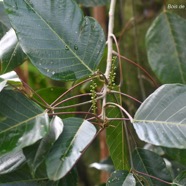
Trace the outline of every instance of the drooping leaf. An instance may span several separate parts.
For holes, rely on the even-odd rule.
[[[28,146],[34,143],[43,137],[46,133],[48,129],[48,117],[45,112],[41,108],[18,91],[8,90],[5,89],[0,92],[0,114],[1,118],[0,123],[0,156],[13,150],[19,151],[24,147]]]
[[[26,56],[23,52],[21,48],[17,39],[17,37],[14,30],[11,28],[4,36],[0,41],[0,71],[1,73],[5,73],[10,71],[14,69],[16,67],[22,64],[24,61],[26,57]]]
[[[137,111],[134,117],[133,124],[137,134],[140,139],[146,142],[156,145],[175,148],[186,148],[186,86],[179,84],[167,84],[160,87],[145,100]]]
[[[133,174],[132,174],[127,171],[121,170],[116,170],[118,171],[114,171],[111,175],[106,184],[106,186],[130,186],[128,185],[132,186],[136,186],[136,182],[134,177]]]
[[[146,43],[149,63],[152,69],[155,73],[162,83],[186,83],[186,61],[185,63],[186,55],[186,39],[185,35],[186,31],[186,20],[178,16],[178,15],[167,12],[164,12],[158,16],[149,29],[146,38]]]
[[[106,138],[111,157],[114,165],[115,169],[122,170],[129,170],[129,164],[128,157],[129,159],[128,152],[128,147],[126,138],[125,133],[125,126],[124,126],[126,123],[122,121],[110,121],[109,123],[109,127],[106,128]],[[118,108],[110,108],[108,109],[107,110],[107,117],[112,118],[121,118],[122,116],[121,112],[120,111]],[[108,99],[108,100],[113,101],[117,101],[111,94],[110,96]]]
[[[32,163],[32,169],[33,169],[35,173],[35,171],[38,167],[44,160],[46,158],[47,154],[51,148],[54,143],[58,138],[61,134],[63,130],[63,123],[61,119],[57,116],[56,116],[51,120],[50,125],[49,131],[48,133],[41,141]]]
[[[76,0],[78,3],[84,6],[88,7],[101,6],[105,5],[111,1],[109,0]]]
[[[101,59],[105,44],[105,38],[104,33],[100,25],[93,19],[89,17],[83,17],[82,13],[78,5],[73,0],[42,0],[38,1],[34,0],[5,0],[4,3],[12,24],[17,33],[23,51],[27,54],[31,61],[42,73],[51,78],[57,80],[76,80],[94,73]]]
[[[52,180],[58,180],[66,175],[72,168],[76,162],[80,157],[82,155],[83,151],[87,146],[93,139],[96,133],[96,129],[92,124],[85,120],[83,120],[79,118],[68,118],[63,120],[64,124],[64,130],[60,137],[59,138],[54,144],[52,148],[52,149],[48,155],[46,162],[47,168],[48,177]]]
[[[172,179],[170,173],[166,167],[166,165],[163,159],[158,155],[148,150],[142,149],[136,149],[133,153],[133,159],[134,169],[135,169],[140,172],[153,176],[165,181],[170,182],[171,182]],[[168,185],[164,183],[155,179],[145,176],[144,176],[150,186],[158,185],[159,186],[166,186]],[[147,183],[146,184],[147,186]]]
[[[186,171],[185,171],[181,173],[173,180],[173,182],[172,186],[185,186],[186,184]]]
[[[6,88],[7,82],[9,85],[13,85],[15,88],[15,86],[18,87],[20,86],[21,88],[22,84],[21,79],[20,81],[18,74],[17,76],[16,72],[12,71],[5,74],[1,75],[0,76],[0,92],[2,91],[5,86]]]
[[[18,168],[21,164],[23,164],[24,161],[25,163],[25,157],[22,151],[23,150],[16,152],[11,152],[4,155],[0,157],[0,163],[1,161],[0,168],[0,174],[5,174],[13,171]]]

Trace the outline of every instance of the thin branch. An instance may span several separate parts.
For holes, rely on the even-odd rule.
[[[108,32],[107,44],[108,44],[107,61],[106,69],[105,72],[105,76],[108,81],[109,81],[109,76],[111,71],[112,63],[112,58],[113,44],[112,37],[114,26],[114,15],[116,3],[116,0],[111,0],[109,14]],[[105,109],[107,93],[108,89],[108,85],[104,84],[103,90],[103,94],[104,98],[103,96],[102,107],[102,119],[105,120],[106,116]]]
[[[74,89],[75,88],[87,82],[92,80],[93,78],[97,78],[97,74],[96,76],[88,78],[89,79],[85,79],[85,80],[78,83],[73,86],[61,95],[51,104],[51,107],[55,107],[58,101],[68,93]]]
[[[109,105],[113,105],[117,107],[125,113],[128,117],[131,123],[133,120],[132,116],[123,108],[123,107],[116,103],[111,102],[107,102],[106,105],[107,106]]]
[[[102,119],[97,116],[97,115],[90,112],[78,111],[72,111],[70,112],[59,112],[51,113],[47,114],[50,116],[57,115],[63,115],[70,114],[68,115],[73,114],[89,115],[92,116],[96,119],[101,122],[103,122]]]
[[[157,83],[155,81],[152,77],[145,69],[135,62],[131,60],[126,57],[121,55],[120,57],[130,63],[134,65],[143,71],[147,76],[153,83],[155,87],[158,87]],[[113,54],[117,55],[118,56],[120,55],[116,52],[114,51],[113,50]]]
[[[88,100],[90,101],[87,101],[80,103],[69,105],[68,106],[56,107],[56,104],[55,107],[52,109],[55,110],[64,109],[76,107],[88,104],[92,103],[92,100]],[[96,101],[103,98],[103,96],[102,96],[95,98],[95,102]],[[62,104],[61,102],[60,104]],[[58,103],[57,105],[59,105]],[[70,98],[69,99],[70,101]]]
[[[141,104],[142,102],[135,98],[127,94],[117,91],[111,90],[110,92],[112,93],[119,94],[123,96],[127,97]]]
[[[133,169],[132,172],[138,173],[138,174],[146,176],[159,181],[166,184],[171,185],[173,184],[170,182],[168,182],[156,177],[145,173],[143,172],[138,171]]]
[[[26,83],[22,80],[21,80],[24,85],[25,86],[34,94],[44,103],[44,105],[40,104],[43,106],[45,105],[45,107],[51,109],[51,107],[39,94],[35,91]],[[34,98],[31,98],[35,100],[33,101],[36,101],[38,103]]]

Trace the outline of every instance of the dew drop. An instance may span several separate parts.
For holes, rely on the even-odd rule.
[[[65,50],[69,50],[69,48],[66,44],[65,49]]]
[[[78,50],[78,46],[76,45],[74,45],[74,49],[77,50]]]
[[[52,73],[54,76],[55,72],[55,71],[53,71]]]
[[[49,63],[53,64],[55,62],[52,61]]]
[[[47,69],[47,73],[48,72],[51,70]]]
[[[39,63],[40,66],[43,64]]]

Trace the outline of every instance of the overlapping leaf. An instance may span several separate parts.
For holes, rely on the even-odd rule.
[[[83,17],[82,13],[78,5],[73,0],[59,0],[55,1],[51,0],[39,0],[41,1],[33,0],[5,0],[4,3],[12,24],[17,33],[22,49],[29,57],[32,63],[44,74],[52,79],[61,80],[76,80],[91,74],[94,73],[100,61],[104,49],[105,41],[104,33],[100,25],[93,19],[89,17]]]
[[[148,57],[149,62],[152,69],[155,73],[162,83],[186,83],[186,60],[185,62],[186,56],[186,20],[178,16],[178,15],[167,12],[163,12],[163,13],[159,15],[152,25],[148,31],[146,38],[146,41]]]
[[[147,174],[168,182],[171,182],[172,179],[170,173],[166,167],[166,165],[163,159],[158,155],[148,150],[142,149],[136,149],[133,153],[133,160],[134,168],[140,172]],[[151,177],[146,176],[144,180],[145,185],[153,186],[155,185],[162,186],[166,186],[168,185],[164,183],[155,179],[149,178]],[[146,183],[147,182],[149,183]]]
[[[43,137],[46,133],[48,129],[48,118],[45,112],[37,105],[31,101],[25,96],[19,92],[5,89],[0,92],[0,156],[13,150],[17,150],[18,151],[24,147],[32,144]]]
[[[93,139],[96,133],[96,129],[92,124],[85,120],[83,120],[79,118],[68,118],[63,120],[64,124],[64,129],[62,134],[59,138],[54,144],[52,148],[52,149],[48,155],[46,162],[47,168],[48,177],[52,180],[58,180],[66,175],[72,168],[76,162],[80,157],[87,146]]]
[[[14,30],[12,29],[10,29],[4,36],[0,41],[0,72],[3,73],[8,72],[12,70],[16,67],[23,63],[26,57],[26,56],[23,52],[18,42],[17,37]]]
[[[84,6],[91,7],[97,6],[101,6],[105,5],[111,1],[109,0],[76,0],[76,1]]]
[[[116,170],[118,171],[114,171],[111,175],[111,176],[108,180],[106,184],[106,186],[130,186],[128,185],[132,186],[136,186],[136,182],[134,176],[130,173],[128,171],[120,170]]]
[[[137,134],[140,139],[149,143],[156,145],[175,148],[186,148],[186,86],[179,84],[166,84],[159,88],[145,100],[137,111],[134,117],[133,124]]]

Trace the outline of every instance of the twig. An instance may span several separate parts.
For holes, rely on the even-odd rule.
[[[155,81],[152,77],[145,69],[135,62],[131,60],[126,57],[121,55],[120,57],[130,63],[134,65],[143,71],[147,76],[153,83],[155,87],[158,87],[157,83]],[[118,56],[120,55],[116,52],[114,51],[113,50],[113,54],[117,55]]]
[[[117,91],[111,90],[110,92],[112,93],[119,94],[123,96],[127,97],[141,104],[142,102],[135,98],[127,94]]]
[[[121,106],[119,104],[111,102],[107,102],[106,105],[106,106],[109,105],[113,105],[117,107],[125,113],[128,117],[131,123],[133,120],[133,119],[131,115]]]

